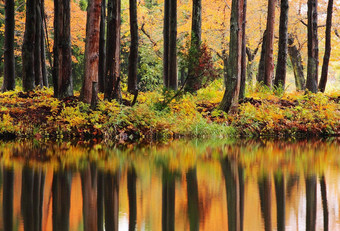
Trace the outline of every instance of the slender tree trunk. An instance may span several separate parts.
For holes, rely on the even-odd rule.
[[[327,189],[326,184],[325,177],[323,174],[320,179],[321,199],[322,198],[323,215],[324,227],[324,231],[328,231],[329,229],[329,213],[328,206],[327,193]]]
[[[193,62],[189,64],[188,69],[188,74],[187,81],[185,89],[186,91],[193,92],[197,91],[201,86],[202,82],[202,79],[195,76],[195,67],[200,64],[199,63],[201,41],[201,37],[202,29],[201,31],[202,19],[202,1],[200,0],[193,0],[192,17],[191,39],[191,49],[190,49],[192,58]]]
[[[47,87],[49,86],[47,73],[46,62],[46,45],[45,41],[46,37],[45,32],[45,5],[44,0],[41,0],[41,39],[41,58],[42,70],[43,86]]]
[[[14,45],[14,37],[15,21],[14,16],[15,12],[14,11],[15,5],[14,0],[6,0],[5,3],[5,30],[4,53],[4,80],[2,88],[3,93],[4,92],[10,90],[14,90],[15,88],[15,68]]]
[[[127,187],[128,191],[129,207],[129,231],[134,231],[136,230],[137,216],[137,203],[136,186],[137,176],[134,168],[132,167],[133,168],[128,171],[128,183]]]
[[[83,102],[91,104],[93,91],[92,93],[92,83],[97,82],[98,84],[98,78],[99,48],[99,37],[100,27],[101,5],[101,0],[90,0],[87,11],[87,29],[86,34],[85,57],[85,67],[84,80],[82,90],[82,98]]]
[[[316,176],[312,175],[314,176],[307,176],[306,181],[306,230],[311,231],[315,231],[316,227],[316,221],[317,201],[317,191],[316,193],[317,183]]]
[[[105,94],[105,98],[110,100],[115,99],[120,100],[120,83],[119,85],[120,77],[120,38],[121,16],[121,0],[108,0],[107,13],[107,31],[106,54],[106,71],[105,75],[106,81],[105,83],[106,87]]]
[[[196,168],[192,168],[194,169],[189,169],[187,173],[186,172],[187,188],[187,198],[188,214],[190,226],[190,231],[199,231],[200,215],[199,201],[198,186]]]
[[[265,61],[266,47],[266,43],[267,33],[265,30],[263,34],[263,39],[261,51],[261,55],[259,63],[258,71],[257,76],[257,82],[260,83],[264,83],[265,75]]]
[[[271,217],[271,177],[269,176],[263,176],[263,178],[259,180],[259,190],[261,206],[261,210],[264,221],[265,231],[269,231],[272,230]]]
[[[242,49],[241,68],[241,77],[240,90],[240,94],[239,99],[243,99],[245,97],[246,79],[247,62],[246,45],[246,14],[247,4],[247,0],[243,0],[243,14],[242,33]]]
[[[170,26],[169,47],[169,88],[173,90],[177,90],[178,84],[177,62],[177,0],[170,0]]]
[[[41,7],[41,0],[36,0],[36,24],[35,41],[34,60],[35,83],[36,87],[37,86],[43,87],[42,65],[42,53],[41,46],[42,30],[42,26]]]
[[[164,86],[167,88],[169,88],[169,48],[170,28],[170,1],[172,0],[164,0],[164,27],[163,32],[164,48],[163,61],[163,74]]]
[[[279,48],[277,64],[276,73],[274,84],[275,88],[281,87],[285,90],[286,74],[287,59],[288,29],[288,19],[289,1],[287,0],[281,0],[281,9],[280,18],[279,39]]]
[[[273,49],[274,37],[274,32],[275,16],[275,12],[276,0],[268,0],[268,10],[267,23],[266,32],[267,30],[266,39],[265,46],[266,46],[264,62],[264,71],[265,69],[264,76],[264,84],[271,88],[272,85],[274,69]]]
[[[329,0],[328,3],[327,13],[326,26],[326,35],[325,52],[323,60],[323,63],[321,77],[319,85],[319,91],[324,92],[325,92],[327,80],[328,78],[328,71],[330,58],[331,52],[331,34],[332,22],[333,4],[333,0]]]
[[[105,177],[104,191],[105,203],[105,230],[116,231],[118,231],[118,225],[119,203],[119,173],[117,172],[113,174],[107,173]]]
[[[133,94],[136,94],[137,90],[137,80],[138,58],[138,32],[137,11],[137,0],[129,0],[130,6],[130,27],[131,41],[129,58],[128,69],[128,91]]]
[[[104,93],[105,89],[105,74],[106,54],[106,46],[105,48],[106,36],[105,28],[106,22],[106,0],[102,0],[101,11],[100,29],[99,48],[99,55],[98,74],[98,79],[99,91],[103,93]]]
[[[2,212],[3,216],[2,215],[3,221],[3,226],[4,230],[9,230],[9,231],[13,230],[13,198],[14,178],[14,170],[10,168],[4,168],[3,175],[3,196],[2,200],[3,204],[3,208]]]
[[[30,91],[34,90],[35,86],[35,82],[34,61],[35,35],[36,31],[36,0],[26,0],[26,18],[24,38],[22,50],[22,56],[23,74],[22,72],[23,78],[23,91]]]
[[[172,173],[167,169],[163,169],[162,186],[162,231],[174,231],[175,229],[175,183],[174,174]]]
[[[73,95],[72,70],[71,50],[70,27],[70,0],[54,0],[54,10],[55,14],[54,21],[54,44],[53,51],[54,55],[53,74],[54,96],[58,98],[64,98]]]
[[[292,35],[289,35],[288,44],[288,51],[293,68],[295,78],[296,90],[305,90],[305,83],[304,72],[303,67],[301,54],[299,50],[294,43],[294,39]]]
[[[318,50],[318,22],[317,24],[318,16],[317,9],[318,1],[316,0],[308,0],[308,57],[307,78],[306,87],[310,92],[315,93],[318,91],[318,67],[319,63],[318,56],[319,51]]]
[[[281,174],[275,174],[274,180],[275,186],[276,197],[277,215],[277,230],[280,231],[284,231],[285,229],[285,202],[286,204],[285,195],[285,179],[283,173],[279,173]]]
[[[242,53],[243,49],[242,37],[243,34],[242,29],[244,7],[243,0],[232,0],[232,7],[230,23],[230,43],[229,60],[227,74],[228,75],[225,93],[221,103],[219,104],[220,109],[226,112],[233,112],[237,110],[238,105],[240,88],[242,61]]]

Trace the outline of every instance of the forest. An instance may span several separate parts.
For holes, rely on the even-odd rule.
[[[339,58],[340,52],[338,26],[340,4],[336,2],[311,0],[306,1],[270,0],[253,1],[239,0],[181,0],[177,1],[169,0],[53,0],[1,0],[0,34],[1,52],[0,74],[2,81],[2,92],[0,96],[0,136],[4,138],[24,137],[47,138],[100,138],[128,140],[186,137],[259,137],[263,136],[286,137],[339,136],[340,127]]]

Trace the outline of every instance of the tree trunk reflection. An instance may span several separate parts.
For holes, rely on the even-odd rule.
[[[162,185],[163,183],[162,190],[162,230],[165,231],[173,231],[174,229],[175,215],[175,175],[174,173],[169,171],[168,169],[164,168],[163,170]]]
[[[13,230],[13,194],[14,174],[14,170],[11,168],[4,168],[3,173],[3,214],[4,230]]]
[[[306,177],[306,209],[307,207],[306,216],[306,231],[315,231],[316,225],[316,205],[317,197],[316,192],[317,180],[315,175],[311,175]]]
[[[190,225],[190,231],[197,231],[199,230],[200,212],[199,204],[198,185],[197,181],[196,166],[195,168],[189,169],[187,173],[186,172],[187,188],[187,196],[188,210],[188,214]]]
[[[134,231],[136,227],[137,217],[137,210],[136,191],[136,181],[137,177],[136,172],[134,167],[132,167],[129,171],[128,169],[127,187],[128,191],[129,209],[129,231]]]
[[[105,176],[104,185],[105,211],[105,230],[112,231],[118,231],[118,224],[119,202],[119,173],[118,171],[114,173],[106,173]]]
[[[276,196],[277,216],[277,230],[280,231],[284,231],[285,229],[285,201],[286,203],[285,196],[285,179],[283,173],[276,173],[274,179]]]
[[[261,178],[260,178],[258,183],[259,187],[259,191],[261,207],[261,210],[264,221],[265,231],[270,231],[272,230],[271,217],[271,177],[267,175],[265,175]]]

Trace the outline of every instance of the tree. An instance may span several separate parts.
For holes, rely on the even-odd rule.
[[[169,69],[168,67],[169,75],[169,88],[173,90],[177,90],[178,85],[177,66],[177,0],[170,0],[170,25],[169,46]]]
[[[324,92],[325,92],[327,80],[328,78],[328,70],[331,52],[331,34],[332,22],[333,4],[333,0],[329,0],[328,3],[327,13],[326,26],[326,36],[325,51],[324,55],[323,62],[321,77],[319,85],[319,91]]]
[[[294,39],[293,35],[290,34],[288,40],[288,54],[289,54],[293,69],[295,78],[296,90],[304,90],[305,88],[305,82],[303,66],[302,61],[302,57],[300,51],[296,46],[294,43]]]
[[[185,89],[187,91],[193,92],[197,90],[198,86],[202,80],[198,78],[195,75],[195,68],[199,63],[200,50],[202,33],[202,1],[200,0],[193,0],[192,17],[191,38],[191,45],[190,49],[189,54],[191,57],[192,62],[189,63],[188,68],[188,75],[186,84]]]
[[[98,73],[99,53],[98,55],[99,47],[99,35],[100,27],[101,5],[101,0],[92,0],[88,2],[87,17],[87,29],[86,34],[85,57],[85,68],[84,79],[82,89],[82,98],[83,102],[87,103],[91,103],[93,100],[93,95],[95,98],[97,92],[92,91],[96,89],[92,86],[98,83]]]
[[[137,11],[137,1],[135,0],[129,0],[130,6],[130,29],[131,39],[130,50],[128,68],[128,91],[133,94],[137,94],[137,80],[138,58],[138,32]]]
[[[107,13],[107,31],[106,54],[106,58],[105,83],[106,87],[105,92],[105,98],[110,100],[112,99],[116,99],[120,100],[121,96],[120,95],[120,38],[121,16],[121,0],[108,0]]]
[[[14,6],[15,8],[14,0],[6,0],[5,3],[5,30],[4,53],[4,78],[3,82],[2,91],[14,90],[15,86],[15,70],[14,47],[14,31],[15,27],[14,12]]]
[[[277,88],[280,87],[285,88],[286,74],[287,55],[288,33],[288,17],[289,1],[287,0],[281,0],[281,9],[280,18],[279,39],[279,48],[277,64],[276,73],[274,82],[274,86]]]
[[[98,74],[98,79],[99,91],[103,93],[104,93],[105,89],[105,74],[106,54],[105,46],[106,38],[105,28],[106,22],[106,0],[102,0],[101,9],[100,31],[99,46],[99,55]]]
[[[285,185],[285,178],[283,173],[276,173],[274,176],[274,180],[276,197],[277,217],[277,230],[280,231],[284,231],[285,229],[285,211],[286,213],[285,205],[286,201],[285,194],[286,196]]]
[[[319,63],[318,56],[319,51],[318,50],[318,26],[317,19],[318,21],[317,4],[317,0],[308,0],[308,13],[307,11],[308,17],[308,57],[307,76],[306,87],[310,92],[315,93],[318,91],[318,67]]]
[[[23,78],[23,91],[30,91],[34,90],[35,86],[35,82],[34,61],[35,35],[36,29],[36,4],[37,0],[26,0],[26,18],[24,38],[22,49],[22,54],[23,74],[22,72]]]
[[[264,84],[268,86],[269,87],[271,87],[273,78],[274,67],[273,54],[274,33],[275,13],[276,0],[268,0],[268,13],[267,18],[266,37],[265,44],[266,50],[265,48],[264,65]]]
[[[242,60],[242,52],[243,50],[242,45],[244,45],[242,42],[242,34],[243,36],[242,28],[244,7],[243,0],[232,0],[232,6],[230,22],[230,35],[229,60],[227,72],[227,84],[223,99],[219,106],[221,110],[227,112],[231,111],[233,112],[237,109],[239,97],[240,87]]]
[[[53,73],[54,96],[58,98],[64,98],[73,95],[72,70],[70,30],[70,0],[54,0],[54,10],[55,14],[54,21],[54,45],[53,50],[54,56]]]
[[[170,26],[170,0],[164,0],[164,15],[163,42],[163,76],[164,86],[167,88],[169,88],[169,46]]]
[[[265,62],[266,46],[266,42],[267,34],[266,29],[263,33],[263,38],[261,50],[259,65],[258,69],[257,78],[257,82],[262,83],[264,83],[265,75]]]
[[[41,40],[43,32],[42,23],[41,4],[41,0],[36,0],[36,29],[35,38],[34,57],[34,65],[35,81],[35,85],[38,86],[43,87],[44,83],[43,82],[42,60],[42,53]]]
[[[243,13],[242,32],[242,48],[241,67],[241,73],[240,94],[239,98],[242,99],[245,97],[246,80],[247,62],[246,40],[246,12],[247,0],[243,0]]]

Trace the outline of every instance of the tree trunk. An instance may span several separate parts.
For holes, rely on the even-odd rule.
[[[36,0],[26,0],[26,18],[24,38],[22,50],[22,56],[23,74],[22,72],[23,78],[23,91],[30,91],[34,90],[35,86],[34,60],[35,37],[36,30],[35,25],[36,27]]]
[[[162,185],[162,231],[174,231],[175,229],[175,179],[174,173],[170,172],[169,170],[164,168],[163,170]]]
[[[274,180],[275,186],[276,197],[277,215],[277,230],[280,231],[284,231],[285,229],[285,202],[286,204],[285,195],[285,179],[283,173],[278,173],[280,174],[275,174]]]
[[[13,220],[13,198],[14,178],[14,169],[5,167],[3,171],[3,196],[2,200],[3,206],[3,211],[2,215],[3,221],[3,226],[4,230],[9,230],[9,231],[13,230],[13,225],[14,227]]]
[[[163,35],[164,45],[163,50],[164,48],[163,61],[163,74],[164,86],[167,88],[169,88],[169,48],[170,28],[170,1],[172,0],[164,0],[164,24]]]
[[[92,98],[92,82],[98,82],[98,74],[99,52],[99,37],[100,27],[101,5],[101,0],[93,0],[89,2],[87,13],[87,29],[86,34],[85,57],[85,65],[84,80],[82,90],[82,98],[83,102],[91,104]]]
[[[222,111],[229,112],[229,111],[233,112],[237,110],[239,98],[240,87],[242,62],[242,37],[243,34],[242,29],[244,7],[243,0],[232,0],[232,7],[230,23],[230,43],[229,60],[227,74],[228,78],[227,79],[226,89],[222,101],[219,106]]]
[[[105,75],[106,81],[105,83],[106,87],[105,94],[105,98],[110,100],[115,99],[120,100],[120,86],[119,82],[120,76],[120,38],[121,16],[121,0],[108,0],[107,13],[107,31],[106,54],[106,68]]]
[[[187,188],[187,198],[188,214],[190,226],[190,231],[199,231],[200,215],[199,201],[198,186],[196,168],[192,168],[194,169],[189,169],[187,173],[186,172]]]
[[[267,30],[265,46],[266,46],[265,52],[264,63],[264,84],[269,87],[271,88],[273,79],[274,67],[273,51],[274,35],[275,14],[275,12],[276,0],[268,0],[268,10],[267,23],[266,32]]]
[[[263,39],[261,51],[261,55],[259,63],[258,71],[257,76],[257,82],[260,83],[264,83],[265,75],[265,61],[266,47],[266,43],[267,33],[265,30],[263,34]]]
[[[201,36],[202,30],[201,32],[202,18],[202,1],[200,0],[193,0],[192,17],[191,39],[191,50],[190,48],[191,54],[191,60],[193,60],[190,64],[189,62],[188,70],[188,74],[187,81],[185,89],[186,91],[193,92],[197,91],[201,86],[202,78],[198,78],[195,74],[195,67],[200,64],[199,63],[199,59],[201,42]]]
[[[15,88],[15,69],[14,46],[14,35],[15,23],[14,16],[15,12],[14,9],[15,7],[14,0],[6,0],[5,3],[5,30],[4,53],[4,79],[2,89],[3,92],[10,90],[14,90]]]
[[[138,58],[138,32],[137,11],[137,0],[129,0],[130,6],[130,27],[131,41],[129,58],[128,69],[128,91],[133,94],[136,94],[137,90],[137,80]]]
[[[45,32],[45,13],[44,0],[41,0],[41,22],[42,20],[41,27],[41,56],[42,72],[43,86],[48,87],[49,87],[47,72],[46,63],[46,45],[45,41],[46,37]]]
[[[41,7],[41,0],[36,0],[36,26],[35,39],[34,58],[34,65],[35,81],[35,85],[38,86],[43,87],[42,65],[42,55],[41,44],[42,30],[42,26]]]
[[[317,191],[316,193],[317,183],[316,176],[312,175],[313,176],[307,176],[306,181],[306,230],[311,231],[315,231],[316,227],[316,222],[317,202]]]
[[[325,177],[323,174],[320,178],[320,186],[322,202],[323,212],[323,213],[324,231],[328,231],[329,229],[329,213],[328,206],[327,193],[327,189],[326,184]]]
[[[296,90],[305,90],[305,83],[303,67],[301,54],[299,50],[294,43],[294,39],[292,35],[289,35],[288,44],[288,51],[293,68],[295,78]]]
[[[173,90],[177,90],[178,84],[177,63],[177,0],[170,0],[170,26],[169,47],[169,88]]]
[[[133,169],[128,170],[128,175],[127,179],[128,183],[127,184],[129,204],[129,231],[134,231],[136,230],[137,216],[137,197],[136,186],[137,176],[134,167],[131,168]]]
[[[261,178],[258,183],[259,187],[259,191],[261,207],[261,210],[264,221],[265,231],[272,231],[271,216],[271,177],[266,175]]]
[[[70,27],[70,0],[54,0],[54,10],[55,14],[54,21],[54,44],[53,51],[54,55],[53,74],[54,96],[58,98],[64,98],[73,95],[72,70],[71,50]]]
[[[313,93],[317,93],[318,89],[318,67],[319,63],[318,56],[319,51],[318,50],[318,26],[317,22],[318,18],[317,7],[317,0],[308,0],[308,59],[307,76],[306,89]]]
[[[105,46],[106,38],[105,28],[106,22],[106,0],[102,0],[101,11],[100,29],[99,48],[99,56],[98,73],[98,77],[99,91],[103,93],[104,93],[105,89],[105,74],[106,54]]]
[[[104,186],[105,214],[105,230],[116,231],[118,231],[118,226],[119,204],[119,182],[120,178],[118,172],[117,172],[113,174],[109,173],[106,173],[105,178]]]
[[[321,77],[319,85],[319,91],[324,92],[325,92],[327,80],[328,78],[328,70],[331,52],[331,34],[332,22],[333,4],[333,0],[329,0],[328,3],[327,13],[326,26],[326,35],[325,52],[323,60],[323,63]]]
[[[288,33],[288,19],[289,1],[287,0],[281,0],[281,9],[280,18],[279,39],[279,48],[277,64],[276,73],[274,84],[275,88],[281,87],[285,90],[286,73],[287,59],[287,55]]]
[[[241,77],[240,90],[240,94],[239,99],[243,99],[245,97],[246,79],[247,60],[246,47],[246,33],[245,35],[246,29],[246,14],[247,4],[247,0],[242,0],[244,1],[243,4],[243,13],[242,32],[242,49],[241,68]]]
[[[258,46],[253,52],[250,48],[246,48],[246,52],[248,60],[247,65],[247,74],[246,81],[248,85],[252,87],[253,85],[254,68],[255,64],[254,60],[259,49],[258,50]]]

